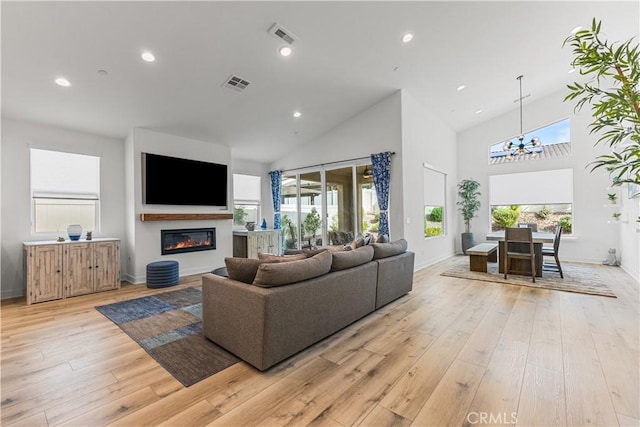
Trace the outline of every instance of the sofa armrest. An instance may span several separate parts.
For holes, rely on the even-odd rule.
[[[378,263],[377,291],[376,296],[376,304],[375,308],[377,309],[402,296],[412,290],[415,253],[408,251],[401,254],[386,258],[373,260]]]
[[[262,363],[262,354],[264,347],[264,323],[266,307],[266,295],[269,290],[212,274],[207,274],[202,277],[202,290],[203,306],[202,310],[203,332],[206,337],[216,343],[255,366],[259,367]]]

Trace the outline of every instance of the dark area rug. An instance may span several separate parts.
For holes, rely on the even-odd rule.
[[[161,366],[186,387],[196,383],[240,361],[237,357],[205,338],[202,332],[202,301],[201,286],[187,288],[96,307],[97,310],[116,324],[154,358]]]
[[[617,297],[601,278],[597,271],[598,267],[583,263],[562,263],[564,278],[560,278],[559,273],[543,271],[543,277],[536,277],[536,283],[532,282],[531,277],[511,274],[505,280],[502,273],[498,273],[498,263],[488,262],[487,267],[488,273],[469,271],[469,258],[462,255],[453,268],[441,273],[442,276],[448,276],[469,279],[501,283],[579,293],[612,297]]]

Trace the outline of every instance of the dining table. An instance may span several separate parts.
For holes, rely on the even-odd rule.
[[[542,277],[543,263],[542,247],[544,243],[553,243],[555,238],[555,233],[543,232],[532,232],[532,236],[535,256],[535,268],[537,277]],[[504,248],[505,232],[502,230],[489,233],[485,236],[487,241],[498,241],[498,268],[500,273],[504,273],[504,260],[506,252]],[[508,274],[531,275],[531,266],[530,261],[521,259],[513,259]],[[515,249],[528,252],[527,243],[513,244]],[[518,249],[516,245],[523,245],[522,249]]]

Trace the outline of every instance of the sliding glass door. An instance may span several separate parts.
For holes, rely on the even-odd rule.
[[[371,234],[376,238],[378,229],[379,210],[373,182],[371,164],[345,163],[331,167],[327,166],[312,170],[291,171],[283,173],[281,207],[284,244],[285,249],[295,249],[349,244],[358,234]]]
[[[325,234],[328,245],[346,244],[352,241],[355,235],[355,226],[356,210],[354,207],[355,198],[354,197],[353,166],[325,171],[326,181],[327,233]]]
[[[281,204],[281,214],[284,249],[299,249],[299,225],[298,212],[299,212],[297,175],[282,175]]]

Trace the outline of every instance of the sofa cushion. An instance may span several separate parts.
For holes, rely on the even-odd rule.
[[[303,253],[296,254],[286,255],[281,256],[267,253],[263,253],[259,252],[258,257],[259,260],[267,261],[279,263],[280,262],[285,262],[306,259],[307,255]]]
[[[397,255],[406,252],[408,245],[406,239],[400,239],[396,241],[388,243],[375,243],[371,245],[374,250],[374,254],[373,259],[385,258]]]
[[[253,283],[256,274],[260,265],[265,262],[269,263],[274,261],[265,261],[257,259],[230,257],[225,257],[225,263],[229,279],[231,279],[249,284]]]
[[[329,251],[324,251],[310,258],[282,263],[268,263],[260,265],[254,280],[252,284],[262,287],[273,287],[302,281],[326,274],[330,271],[332,262],[332,255]]]
[[[333,252],[332,255],[333,258],[331,267],[331,271],[343,270],[346,269],[369,262],[373,259],[374,251],[373,246],[364,246],[348,251]]]

